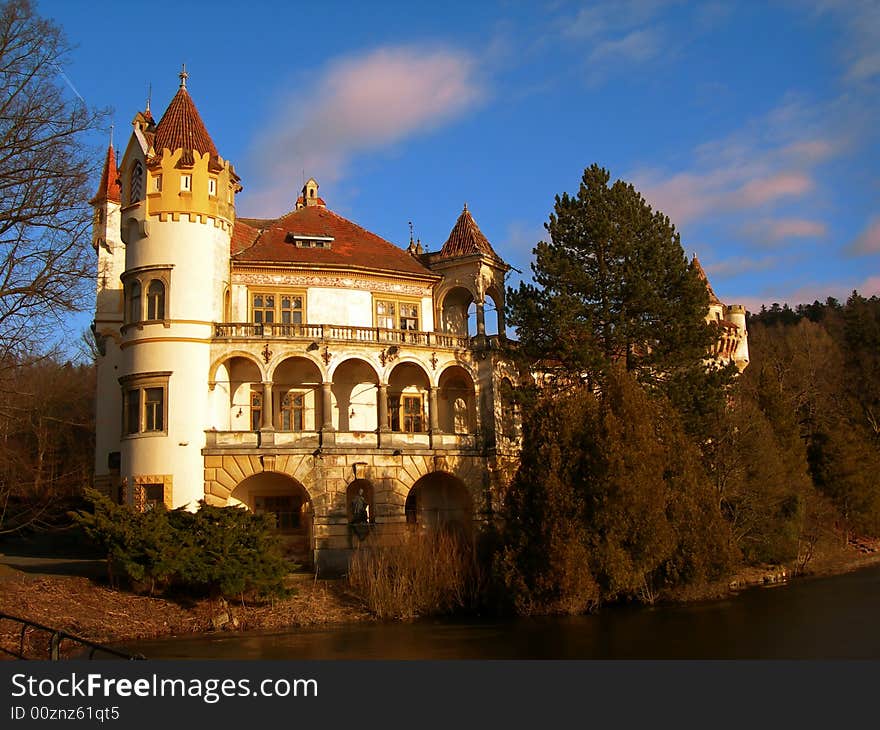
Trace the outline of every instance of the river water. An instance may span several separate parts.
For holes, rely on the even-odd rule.
[[[504,621],[482,620],[440,620],[405,623],[356,624],[330,629],[300,629],[281,632],[223,633],[129,643],[126,648],[156,659],[192,658],[243,659],[880,659],[880,565],[839,576],[798,580],[789,584],[748,589],[725,600],[649,608],[612,608],[591,616]]]

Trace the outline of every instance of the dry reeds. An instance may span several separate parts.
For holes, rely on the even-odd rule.
[[[373,545],[368,542],[355,552],[349,567],[348,579],[350,588],[377,617],[384,619],[412,619],[422,616],[452,613],[471,604],[477,598],[480,571],[472,544],[460,536],[442,532],[414,532],[404,535],[395,544]]]

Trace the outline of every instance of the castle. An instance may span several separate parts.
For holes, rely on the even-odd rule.
[[[157,124],[148,109],[135,115],[132,133],[118,167],[112,143],[108,149],[94,206],[93,244],[97,253],[97,297],[94,330],[100,354],[97,360],[96,486],[118,500],[137,506],[239,505],[270,516],[296,558],[321,570],[343,569],[353,548],[370,532],[393,533],[412,523],[467,531],[488,518],[517,464],[519,423],[512,395],[517,376],[503,356],[505,276],[510,267],[497,255],[465,206],[440,251],[428,253],[412,240],[406,251],[329,210],[314,179],[306,181],[292,209],[275,220],[236,217],[235,198],[243,188],[231,162],[220,156],[188,92],[183,71],[179,89]],[[727,322],[729,313],[715,297],[708,317],[723,320],[727,338],[716,356],[742,359],[746,322]],[[486,309],[496,312],[487,327]]]
[[[516,461],[517,427],[511,396],[515,376],[501,357],[498,340],[504,337],[504,277],[510,267],[498,256],[465,207],[440,251],[426,254],[414,241],[406,251],[329,210],[313,178],[306,182],[292,210],[272,221],[235,217],[235,197],[242,187],[232,164],[220,156],[186,88],[186,75],[158,124],[148,111],[138,113],[118,169],[112,144],[108,150],[97,195],[92,199],[98,275],[94,330],[99,344],[96,485],[117,499],[138,506],[240,505],[272,516],[295,556],[322,569],[342,566],[364,532],[400,529],[410,522],[467,529],[492,512],[492,502]],[[353,530],[352,505],[360,495],[366,502],[367,524]],[[494,304],[496,320],[486,327],[486,303]],[[470,333],[468,309],[476,312]]]

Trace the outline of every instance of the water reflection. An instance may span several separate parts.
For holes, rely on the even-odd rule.
[[[724,601],[643,609],[614,609],[592,616],[504,621],[426,621],[408,624],[364,624],[332,629],[311,629],[274,633],[220,634],[132,643],[125,646],[153,658],[325,659],[823,659],[880,658],[880,629],[875,618],[880,614],[880,566],[840,576],[800,581],[772,589],[752,589]]]

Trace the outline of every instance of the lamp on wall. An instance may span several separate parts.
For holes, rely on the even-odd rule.
[[[239,407],[236,417],[238,417],[242,416],[243,412],[242,408],[240,407]]]

